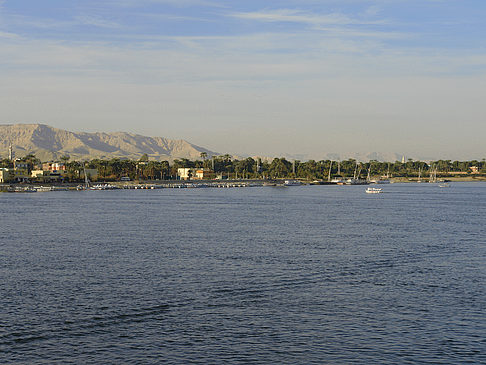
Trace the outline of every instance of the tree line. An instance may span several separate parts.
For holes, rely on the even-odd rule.
[[[59,159],[66,165],[65,178],[69,181],[79,181],[82,176],[83,169],[96,169],[98,173],[98,180],[118,180],[122,177],[128,177],[132,180],[176,180],[178,168],[209,169],[222,178],[234,179],[289,178],[296,178],[312,180],[354,176],[365,178],[369,175],[373,177],[385,176],[394,177],[416,177],[421,176],[426,179],[431,172],[444,176],[457,172],[472,173],[471,167],[476,167],[479,173],[486,174],[486,159],[466,161],[439,160],[430,162],[416,161],[410,159],[404,163],[398,161],[394,162],[382,162],[374,160],[365,163],[350,159],[340,161],[322,160],[318,161],[310,160],[304,162],[296,160],[290,161],[284,158],[275,158],[271,161],[248,157],[243,159],[236,159],[227,154],[208,158],[207,154],[203,152],[199,160],[175,159],[171,164],[167,161],[150,161],[147,155],[143,155],[139,160],[115,158],[109,159],[94,159],[87,161],[80,161],[70,160],[69,156],[64,156]],[[19,160],[29,163],[32,169],[40,167],[40,161],[32,153]],[[1,168],[13,168],[13,162],[4,158],[0,163]]]

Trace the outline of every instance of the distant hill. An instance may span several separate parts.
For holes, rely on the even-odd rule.
[[[99,158],[122,158],[139,159],[143,154],[147,154],[151,160],[172,160],[178,158],[199,159],[201,152],[206,152],[208,156],[217,154],[209,150],[192,144],[184,140],[172,140],[161,137],[149,137],[125,132],[105,133],[80,133],[68,131],[41,124],[15,124],[13,125],[0,125],[0,157],[4,158],[8,157],[8,148],[11,143],[17,157],[22,157],[29,153],[33,153],[43,161],[54,160],[64,155],[68,155],[73,159],[77,160]]]

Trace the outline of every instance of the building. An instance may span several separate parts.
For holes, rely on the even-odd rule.
[[[214,179],[215,175],[213,171],[211,169],[205,168],[200,168],[202,169],[197,169],[195,173],[195,179],[202,180],[209,180]]]
[[[14,161],[14,169],[23,170],[29,170],[31,166],[28,162],[23,161],[19,159],[15,160]]]
[[[471,170],[471,174],[479,174],[479,168],[476,166],[471,166],[470,169]]]
[[[15,168],[13,171],[13,181],[16,182],[29,182],[31,177],[31,176],[28,169],[20,168]]]
[[[13,179],[13,171],[9,169],[5,168],[0,168],[0,183],[7,183],[12,181]]]
[[[66,172],[66,167],[64,163],[54,162],[50,162],[48,163],[43,163],[42,166],[42,170],[51,172],[58,173],[62,174]]]
[[[62,181],[64,178],[61,174],[57,173],[51,173],[50,171],[38,170],[32,170],[31,173],[31,178],[39,182],[47,182]]]
[[[178,168],[177,172],[177,176],[178,176],[180,180],[189,180],[195,176],[195,169],[191,168]]]

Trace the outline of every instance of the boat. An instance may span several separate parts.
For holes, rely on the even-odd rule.
[[[347,179],[345,182],[346,185],[367,185],[370,183],[366,180],[361,179],[357,178],[352,178],[354,179]]]
[[[335,178],[331,180],[331,184],[343,185],[345,184],[345,180],[342,178]]]
[[[445,188],[450,187],[450,184],[446,182],[442,183],[441,182],[438,186],[441,188]]]
[[[296,180],[285,180],[283,185],[286,186],[299,186],[303,184],[300,181]]]
[[[7,189],[7,192],[24,193],[33,193],[37,192],[37,189],[33,187],[29,186],[25,187],[16,187]]]
[[[89,187],[89,190],[113,190],[118,189],[118,187],[110,184],[99,184]]]
[[[36,191],[41,192],[47,192],[56,190],[53,188],[55,187],[47,186],[35,186]]]
[[[364,191],[369,194],[374,194],[381,193],[384,191],[380,188],[377,188],[369,187]]]
[[[385,176],[381,176],[380,178],[376,180],[372,180],[371,182],[377,184],[389,184],[391,183],[390,178],[390,167],[388,164],[388,168],[387,173]]]

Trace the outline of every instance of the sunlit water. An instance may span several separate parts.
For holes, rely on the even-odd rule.
[[[432,184],[395,184],[384,186],[384,194],[365,194],[363,186],[319,186],[224,189],[165,189],[159,190],[63,192],[0,195],[0,363],[96,364],[155,363],[376,364],[478,364],[486,360],[486,183],[458,183],[444,189]]]

